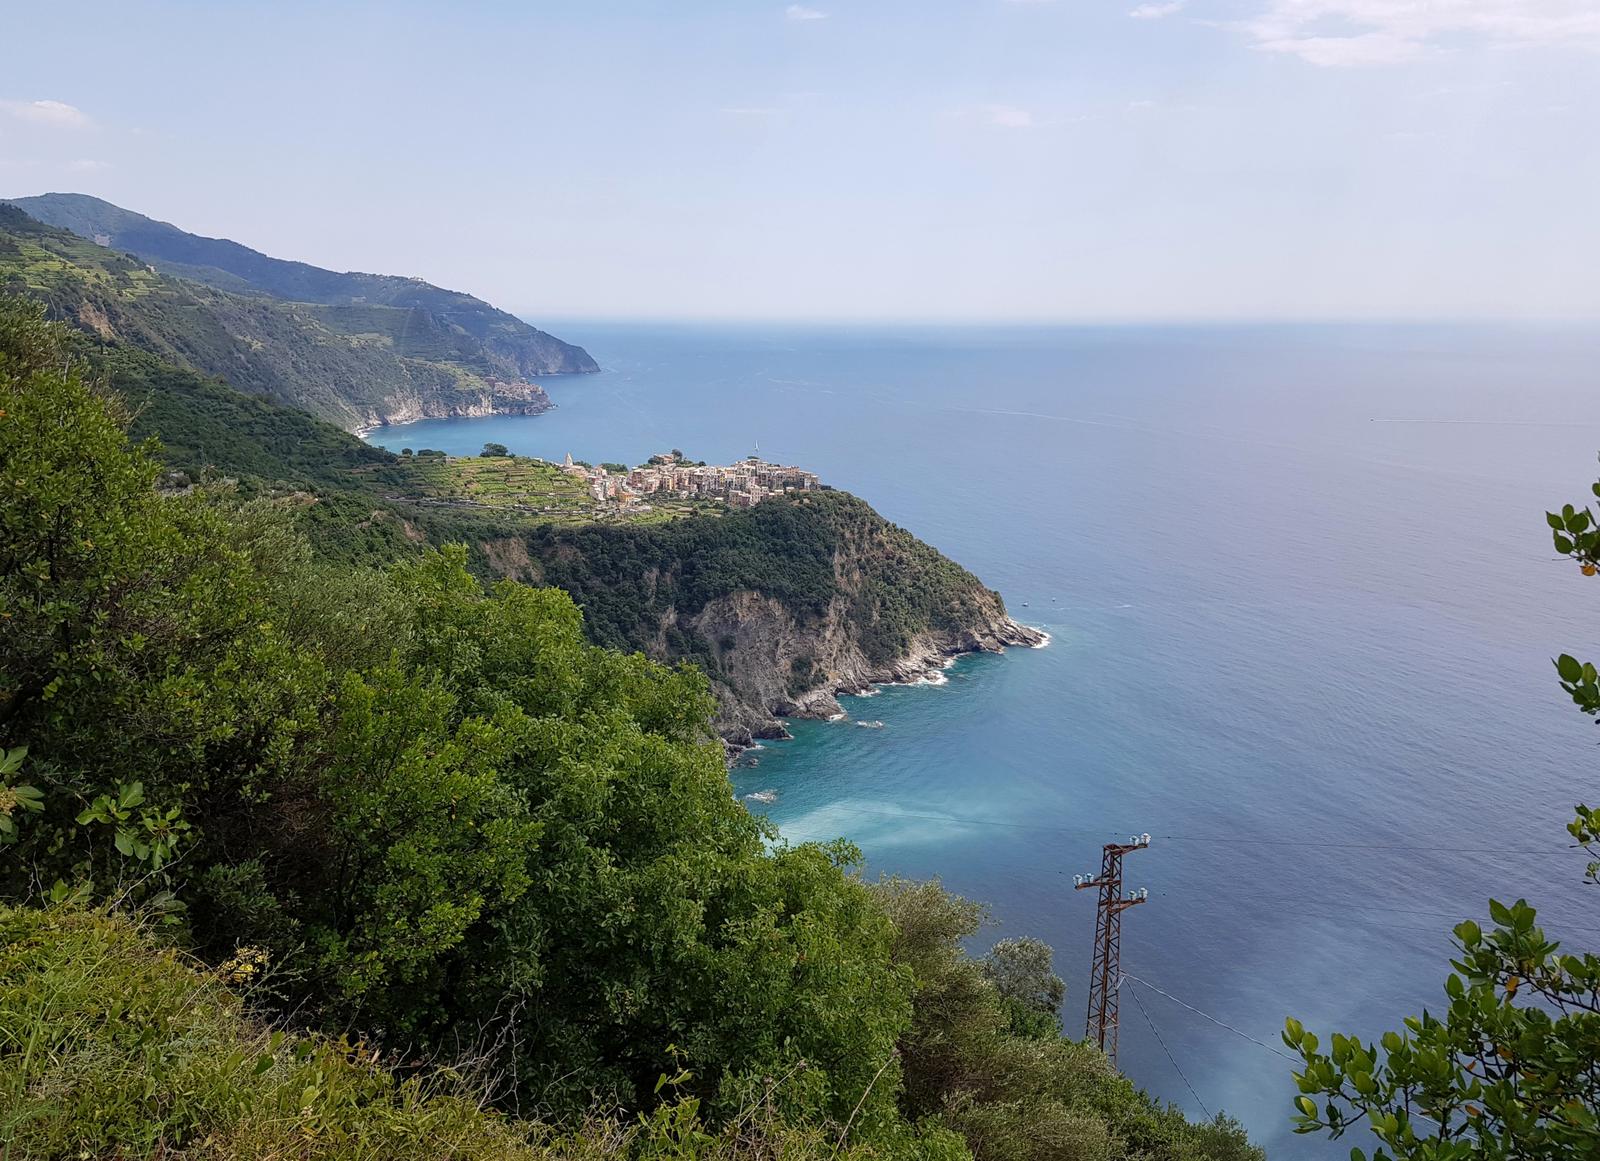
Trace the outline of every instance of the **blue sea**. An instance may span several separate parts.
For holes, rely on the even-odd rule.
[[[1014,615],[1051,633],[1050,647],[960,660],[943,686],[899,687],[845,703],[851,719],[882,720],[884,729],[803,721],[733,774],[736,792],[776,791],[768,812],[791,841],[848,836],[862,848],[871,871],[933,877],[992,908],[985,940],[1031,933],[1051,942],[1068,989],[1066,1029],[1082,1029],[1094,923],[1092,892],[1074,892],[1072,875],[1098,869],[1101,844],[1148,831],[1152,846],[1127,857],[1127,883],[1151,893],[1124,921],[1120,1065],[1136,1082],[1197,1116],[1226,1109],[1278,1158],[1345,1157],[1364,1132],[1337,1144],[1290,1133],[1290,1062],[1278,1055],[1283,1017],[1371,1038],[1442,998],[1451,927],[1495,898],[1527,897],[1568,946],[1600,947],[1600,921],[1564,827],[1575,801],[1600,799],[1595,729],[1565,701],[1549,661],[1558,652],[1599,655],[1591,583],[1553,555],[1542,512],[1588,495],[1600,446],[1600,330],[1556,327],[1306,326],[1041,329],[679,327],[571,323],[552,329],[590,349],[605,373],[545,381],[558,409],[537,417],[425,422],[376,433],[378,443],[469,453],[494,440],[521,454],[635,462],[669,447],[718,463],[751,453],[815,470],[952,556],[1002,592]]]

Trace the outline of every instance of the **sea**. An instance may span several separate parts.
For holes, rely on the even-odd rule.
[[[844,721],[792,723],[794,738],[750,752],[731,780],[791,843],[847,836],[863,850],[867,873],[930,877],[990,908],[975,949],[1017,934],[1048,940],[1068,989],[1064,1028],[1083,1032],[1096,901],[1073,878],[1099,871],[1102,845],[1148,834],[1150,845],[1125,857],[1125,883],[1149,896],[1122,916],[1119,1065],[1137,1084],[1199,1118],[1226,1110],[1275,1158],[1337,1158],[1374,1143],[1363,1130],[1337,1142],[1291,1132],[1292,1070],[1279,1034],[1291,1014],[1313,1030],[1375,1037],[1425,1008],[1442,1009],[1454,923],[1486,916],[1488,899],[1528,899],[1568,948],[1600,949],[1600,915],[1565,827],[1575,803],[1600,798],[1595,727],[1565,699],[1550,662],[1560,652],[1600,657],[1599,584],[1554,554],[1543,512],[1591,496],[1600,445],[1600,328],[1552,325],[1308,325],[1022,328],[641,325],[572,322],[551,329],[593,353],[604,373],[543,381],[558,408],[540,416],[422,422],[373,434],[381,445],[473,453],[490,440],[531,456],[636,462],[671,447],[714,463],[752,454],[813,470],[945,552],[1002,593],[1013,616],[1050,633],[1049,646],[958,660],[944,684],[894,687],[844,702]]]

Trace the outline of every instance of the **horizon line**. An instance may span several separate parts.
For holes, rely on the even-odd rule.
[[[884,316],[660,314],[549,312],[517,308],[507,312],[542,329],[548,324],[586,323],[616,325],[806,326],[836,328],[903,327],[909,328],[1122,329],[1166,327],[1196,329],[1240,327],[1363,326],[1600,327],[1600,314],[1546,315],[1480,314],[1231,316],[1186,315],[1118,316],[958,316],[928,315]]]

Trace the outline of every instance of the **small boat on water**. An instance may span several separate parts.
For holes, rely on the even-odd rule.
[[[859,727],[873,729],[879,729],[884,728],[885,723],[880,720],[858,720],[854,723]]]
[[[749,800],[765,804],[770,804],[776,801],[778,796],[776,790],[764,790],[748,793],[744,797]]]

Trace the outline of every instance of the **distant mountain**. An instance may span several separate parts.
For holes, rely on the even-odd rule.
[[[232,242],[204,239],[83,195],[49,195],[0,204],[0,287],[44,299],[55,314],[107,339],[135,345],[173,363],[220,377],[242,390],[284,401],[352,430],[427,417],[538,412],[550,403],[532,375],[599,369],[587,354],[469,296],[400,277],[334,273],[270,258]],[[87,234],[45,223],[24,211],[24,206],[70,221]],[[157,251],[200,259],[194,263],[162,258]],[[324,299],[288,297],[279,292],[295,289]]]

